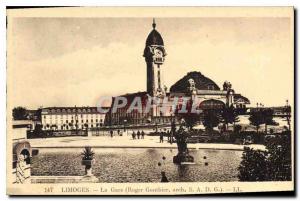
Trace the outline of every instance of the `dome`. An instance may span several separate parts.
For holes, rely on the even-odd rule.
[[[146,46],[156,45],[160,45],[163,46],[164,44],[163,40],[159,32],[155,29],[153,29],[148,36],[146,40]]]
[[[178,92],[182,93],[186,92],[189,86],[189,79],[193,79],[194,80],[196,89],[201,90],[220,90],[219,86],[213,81],[210,79],[206,77],[199,72],[193,71],[195,72],[190,72],[181,79],[171,86],[170,91],[171,92]]]
[[[153,19],[153,23],[152,25],[153,29],[148,36],[146,40],[146,47],[148,46],[155,45],[159,45],[163,46],[164,44],[163,40],[159,32],[155,29],[156,27],[155,19]]]

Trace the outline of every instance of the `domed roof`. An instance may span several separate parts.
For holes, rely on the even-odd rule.
[[[155,45],[159,45],[163,46],[164,44],[163,40],[159,32],[154,29],[153,29],[148,36],[146,40],[146,46]]]
[[[171,86],[170,91],[171,92],[181,92],[185,93],[187,90],[189,86],[189,79],[193,79],[194,80],[196,89],[201,90],[220,90],[219,86],[213,81],[210,79],[206,77],[199,72],[193,71],[194,72],[190,72],[181,79]]]
[[[155,45],[162,45],[163,47],[164,43],[163,40],[160,34],[156,29],[155,30],[156,25],[154,20],[152,25],[153,29],[148,36],[146,40],[146,46]]]

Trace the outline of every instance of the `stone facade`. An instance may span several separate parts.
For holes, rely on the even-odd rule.
[[[100,128],[104,126],[105,119],[106,113],[100,113],[97,109],[97,107],[49,107],[47,108],[43,108],[41,112],[41,122],[43,130],[71,130],[75,129]]]
[[[160,33],[156,29],[156,25],[153,21],[153,29],[147,37],[144,51],[144,55],[147,71],[147,91],[128,94],[120,96],[126,98],[127,102],[126,106],[115,111],[111,110],[107,113],[106,124],[109,125],[125,125],[158,124],[170,124],[174,115],[174,109],[178,108],[178,105],[174,105],[174,100],[179,98],[179,103],[175,104],[181,104],[184,97],[189,97],[194,99],[199,105],[199,109],[222,109],[223,107],[232,105],[236,107],[245,108],[247,104],[251,104],[249,100],[241,95],[234,92],[230,83],[225,81],[222,90],[215,82],[196,71],[190,72],[170,87],[170,92],[167,91],[167,87],[163,85],[162,74],[162,66],[165,60],[166,52],[163,39]],[[142,108],[140,112],[136,110],[128,112],[128,109],[136,97],[141,98],[142,102]],[[145,106],[149,101],[149,97],[156,98],[160,101],[152,107],[150,111],[145,111]],[[116,103],[117,97],[112,98],[111,109]]]

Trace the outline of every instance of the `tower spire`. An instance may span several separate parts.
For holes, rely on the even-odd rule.
[[[152,26],[154,30],[156,26],[155,19],[156,18],[153,18],[153,23]]]

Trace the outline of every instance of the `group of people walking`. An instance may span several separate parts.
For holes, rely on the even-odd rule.
[[[156,131],[156,135],[157,133],[159,137],[159,142],[162,143],[164,142],[164,137],[167,137],[167,143],[168,141],[171,145],[174,141],[172,133],[172,131],[168,130],[164,131],[160,130],[161,131]],[[133,131],[131,135],[133,140],[138,139],[144,139],[145,135],[145,133],[142,129],[142,131],[138,130],[137,132],[135,131]],[[122,136],[123,134],[120,130],[116,130],[118,131],[116,132],[118,136]],[[111,139],[114,135],[114,131],[112,130],[111,130],[109,132],[110,134]]]
[[[123,132],[122,131],[118,129],[117,131],[116,131],[118,136],[122,136],[123,134]],[[110,134],[111,139],[114,135],[114,132],[115,131],[111,130],[110,130],[109,134],[110,132]]]
[[[140,133],[139,129],[136,134],[134,130],[132,134],[132,139],[135,140],[137,136],[137,139],[144,139],[145,134],[144,131],[141,131]]]
[[[167,143],[168,141],[171,145],[172,144],[174,140],[173,141],[173,136],[170,134],[172,134],[170,130],[168,130],[165,132],[160,131],[159,134],[159,139],[160,143],[163,143],[164,141],[164,136],[167,136]]]

